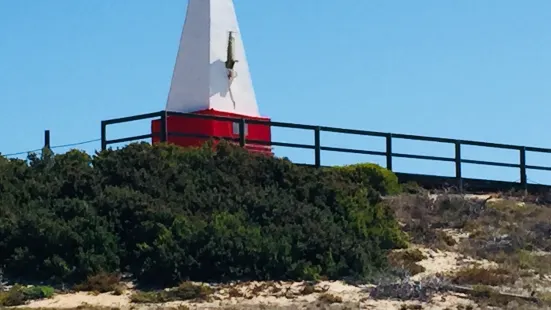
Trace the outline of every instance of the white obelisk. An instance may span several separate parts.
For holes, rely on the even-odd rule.
[[[247,61],[242,38],[232,0],[189,0],[187,11],[172,79],[166,109],[167,111],[188,113],[206,110],[211,110],[255,117],[260,116]],[[237,61],[232,69],[228,69],[233,60]]]

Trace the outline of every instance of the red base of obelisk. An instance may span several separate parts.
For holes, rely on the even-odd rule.
[[[174,133],[191,134],[230,139],[239,139],[239,123],[228,121],[197,118],[186,116],[167,116],[167,133]],[[272,149],[270,145],[271,139],[271,126],[263,124],[246,124],[245,132],[247,142],[245,148],[251,151],[272,155]],[[193,137],[184,137],[169,134],[166,142],[185,147],[199,147],[209,140],[209,138]],[[249,120],[271,121],[265,117],[254,117],[225,112],[216,111],[211,109],[194,112],[194,114],[212,115],[217,116],[237,118],[243,118]],[[152,121],[151,128],[153,135],[152,144],[161,142],[160,135],[161,121],[158,119]]]

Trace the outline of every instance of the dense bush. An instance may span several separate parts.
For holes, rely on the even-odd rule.
[[[0,266],[8,278],[22,280],[82,281],[93,274],[130,271],[142,283],[166,285],[186,280],[269,279],[365,276],[386,266],[386,250],[404,246],[405,239],[391,211],[380,203],[381,195],[395,193],[399,187],[393,174],[374,165],[333,169],[318,169],[297,166],[287,160],[249,154],[245,151],[225,144],[193,150],[163,145],[152,146],[144,143],[130,145],[119,150],[108,150],[91,156],[75,150],[59,155],[45,154],[42,158],[32,155],[25,161],[0,157]]]

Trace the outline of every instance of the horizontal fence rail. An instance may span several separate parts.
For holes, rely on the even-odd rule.
[[[465,179],[462,174],[462,164],[470,164],[488,166],[514,168],[519,169],[520,183],[489,180],[477,180],[483,182],[511,183],[519,184],[521,189],[528,189],[527,170],[551,171],[551,167],[532,165],[526,164],[526,153],[530,152],[551,154],[551,149],[535,147],[530,147],[468,140],[464,140],[403,134],[398,134],[361,130],[269,121],[189,113],[180,113],[163,111],[101,121],[101,146],[104,151],[108,145],[153,138],[154,134],[147,134],[109,140],[107,138],[107,126],[117,124],[149,119],[160,119],[161,129],[159,134],[161,142],[167,142],[169,136],[188,137],[233,141],[243,146],[251,144],[314,150],[314,166],[321,167],[321,152],[324,151],[379,156],[386,158],[386,168],[393,171],[393,159],[402,158],[455,163],[454,185],[462,191],[465,181],[472,181],[477,179]],[[167,120],[168,116],[184,116],[188,118],[195,118],[239,123],[239,138],[210,136],[198,134],[175,132],[167,132]],[[304,144],[273,141],[269,142],[247,139],[244,128],[248,124],[260,124],[272,127],[299,129],[312,131],[314,135],[313,144]],[[337,133],[385,138],[386,144],[385,151],[378,151],[327,146],[321,144],[321,132]],[[454,157],[432,156],[400,153],[392,152],[394,139],[428,142],[453,145],[455,150]],[[518,163],[509,163],[490,161],[467,159],[462,157],[462,146],[473,146],[518,151]],[[396,173],[407,179],[414,174]],[[421,177],[433,177],[424,175],[417,175]],[[448,178],[439,176],[432,176],[436,178]],[[551,185],[543,187],[551,189]]]

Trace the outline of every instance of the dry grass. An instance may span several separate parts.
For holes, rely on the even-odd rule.
[[[388,254],[389,264],[396,268],[400,268],[408,272],[409,275],[412,276],[424,272],[425,268],[417,263],[425,259],[427,257],[418,249],[408,249],[404,250],[393,251]]]
[[[551,208],[532,204],[521,203],[514,201],[497,201],[488,204],[484,214],[477,218],[464,229],[470,233],[470,237],[459,246],[459,251],[472,257],[486,259],[498,263],[507,269],[515,272],[521,277],[531,277],[538,275],[551,274],[551,254],[548,253],[551,249]]]
[[[82,283],[75,285],[73,289],[76,291],[84,291],[93,292],[97,294],[101,293],[112,292],[118,293],[122,294],[124,291],[124,287],[121,283],[121,276],[117,274],[101,273],[93,276],[88,277],[87,280]]]
[[[201,300],[207,300],[209,296],[213,294],[214,290],[210,287],[205,285],[200,285],[189,282],[185,282],[176,288],[168,290],[147,292],[141,291],[136,292],[129,297],[133,303],[162,303],[174,301]]]
[[[399,221],[403,224],[403,228],[410,236],[413,243],[426,245],[432,248],[449,250],[456,245],[455,240],[440,230],[446,228],[460,229],[479,215],[483,207],[482,203],[464,199],[459,196],[444,195],[433,198],[426,193],[416,194],[405,194],[390,198],[386,202],[391,209],[393,209]]]
[[[538,205],[515,200],[502,200],[494,201],[470,199],[462,195],[455,195],[443,193],[435,197],[425,192],[420,194],[404,194],[387,200],[387,204],[394,210],[398,219],[404,226],[404,230],[410,235],[412,242],[439,249],[452,249],[455,245],[455,240],[442,232],[442,229],[453,229],[468,232],[471,236],[466,244],[461,245],[460,249],[476,257],[491,259],[498,255],[515,253],[521,250],[531,251],[536,249],[551,252],[551,207]]]
[[[114,307],[106,307],[91,305],[87,304],[83,304],[83,305],[73,308],[61,308],[59,309],[68,310],[120,310],[120,308]],[[21,310],[54,310],[57,308],[33,308],[19,307],[16,309]]]
[[[460,285],[474,285],[479,292],[475,299],[479,304],[507,309],[535,309],[542,306],[494,291],[490,287],[500,287],[507,291],[529,296],[550,285],[549,276],[543,275],[551,275],[551,194],[540,196],[521,196],[514,193],[492,195],[494,199],[485,199],[446,192],[442,192],[437,195],[430,195],[425,191],[419,191],[412,194],[403,194],[385,200],[389,207],[393,209],[404,230],[409,234],[413,243],[425,246],[436,250],[440,249],[457,252],[475,259],[484,259],[497,263],[497,268],[486,268],[470,266],[461,269],[448,276],[452,283]],[[544,293],[540,299],[544,299],[548,297]]]
[[[498,286],[511,284],[515,283],[516,275],[510,272],[512,271],[501,268],[493,268],[471,267],[461,269],[453,274],[451,278],[452,283],[462,285],[468,284],[469,285],[477,285]]]
[[[234,287],[230,287],[228,291],[228,296],[231,298],[242,298],[246,295],[245,294],[241,292],[241,291]]]
[[[403,304],[400,306],[400,310],[419,310],[423,309],[423,307],[422,305],[412,304]]]
[[[117,307],[107,307],[97,306],[88,304],[84,304],[80,306],[75,308],[59,308],[59,310],[121,310],[121,308]],[[178,305],[180,306],[173,307],[169,307],[165,306],[165,307],[160,306],[155,308],[155,310],[190,310],[189,306],[183,305]],[[20,310],[56,310],[56,308],[27,308],[21,307],[17,309]]]
[[[322,293],[318,298],[318,300],[322,302],[327,304],[342,303],[343,301],[342,297],[328,293]]]
[[[312,294],[316,292],[315,286],[314,285],[309,283],[305,283],[303,287],[300,292],[301,295],[308,295]]]
[[[477,285],[473,287],[476,293],[472,296],[479,305],[484,306],[498,307],[500,309],[528,309],[529,306],[531,310],[532,309],[547,309],[546,305],[540,304],[517,298],[517,297],[501,293],[497,290],[488,286],[482,285]]]
[[[216,308],[220,310],[318,310],[322,309],[331,310],[351,310],[360,309],[360,305],[356,303],[328,304],[322,304],[319,302],[305,305],[291,305],[287,306],[267,305],[257,306],[251,305],[228,306]],[[74,308],[61,308],[58,310],[121,310],[121,308],[115,307],[102,307],[90,305],[84,305]],[[176,307],[166,306],[159,306],[149,309],[154,310],[190,310],[191,308],[185,305],[174,306]],[[56,308],[18,308],[18,310],[56,310]]]

